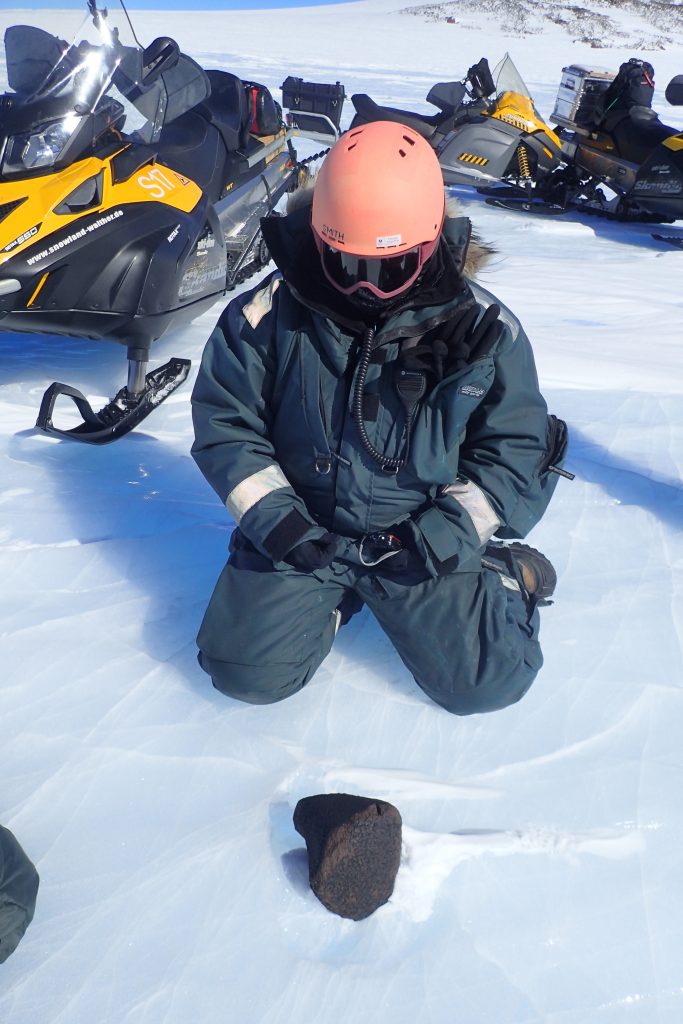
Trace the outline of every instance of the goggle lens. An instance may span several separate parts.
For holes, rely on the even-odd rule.
[[[360,288],[365,287],[380,297],[389,298],[399,294],[407,289],[415,280],[424,264],[434,252],[437,242],[425,243],[397,255],[381,257],[368,257],[358,256],[338,250],[316,237],[316,241],[321,255],[323,269],[328,279],[337,289],[346,294],[350,294]]]
[[[403,288],[418,272],[420,264],[420,255],[419,246],[398,255],[382,258],[360,257],[333,249],[330,245],[323,244],[323,258],[327,272],[341,290],[352,288],[362,282],[373,286],[383,293],[391,293]]]

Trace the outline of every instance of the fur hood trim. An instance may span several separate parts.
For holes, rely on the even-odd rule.
[[[475,279],[480,271],[487,267],[497,252],[494,248],[482,240],[478,234],[473,230],[470,239],[463,269],[465,278]],[[287,203],[287,215],[312,204],[315,181],[315,176],[311,176],[304,185],[289,195]],[[454,197],[446,195],[446,219],[457,219],[466,217],[459,202]]]

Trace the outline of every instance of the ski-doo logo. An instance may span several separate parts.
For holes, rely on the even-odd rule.
[[[344,244],[344,232],[338,230],[323,223],[322,229],[322,233],[325,238]]]
[[[10,252],[24,242],[38,233],[41,225],[40,224],[32,227],[6,245],[1,251],[5,253]]]
[[[478,398],[482,397],[485,393],[485,389],[469,384],[470,385],[465,385],[458,389],[460,394],[461,394]]]
[[[160,168],[155,167],[147,174],[139,175],[137,179],[139,185],[146,190],[150,192],[151,196],[156,199],[161,199],[176,188],[176,183],[169,178]]]

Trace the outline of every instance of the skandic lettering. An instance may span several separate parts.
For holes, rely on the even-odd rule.
[[[66,247],[76,241],[95,231],[123,215],[123,210],[117,209],[82,228],[78,231],[74,232],[59,240],[40,252],[26,259],[27,266],[31,266]]]
[[[184,299],[203,290],[215,282],[224,280],[225,276],[225,265],[219,265],[206,270],[202,270],[196,266],[189,269],[184,275],[179,288],[179,298]]]

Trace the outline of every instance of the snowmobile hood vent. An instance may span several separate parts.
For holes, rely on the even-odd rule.
[[[19,206],[26,201],[27,196],[4,204],[0,204],[0,222],[3,220]]]

